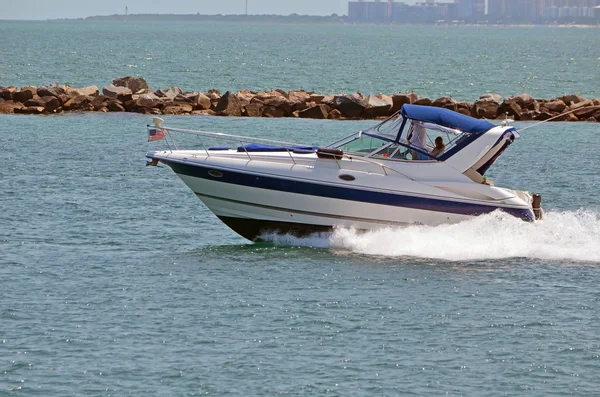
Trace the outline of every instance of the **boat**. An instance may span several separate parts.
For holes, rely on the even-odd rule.
[[[250,241],[260,241],[274,233],[302,236],[343,227],[365,230],[412,225],[435,225],[457,223],[498,210],[528,222],[533,222],[542,218],[541,195],[497,186],[484,175],[498,158],[520,135],[510,123],[495,124],[446,109],[405,104],[400,111],[369,129],[358,131],[331,144],[320,147],[221,133],[166,127],[163,120],[155,117],[147,129],[151,140],[165,139],[169,148],[146,153],[150,165],[167,164],[210,210],[231,229]],[[179,149],[173,137],[176,132],[201,136],[201,146],[191,149]],[[237,143],[231,145],[207,147],[205,143],[217,138]]]

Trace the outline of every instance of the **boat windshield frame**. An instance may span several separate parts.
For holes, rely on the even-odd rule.
[[[420,158],[423,160],[438,160],[432,156],[425,150],[411,146],[408,142],[399,142],[392,138],[379,134],[368,131],[359,131],[333,143],[326,147],[340,149],[346,153],[358,156],[372,158],[377,158],[389,160],[410,160],[419,153],[427,158]],[[365,136],[373,139],[358,145],[351,144],[360,140]],[[380,142],[382,143],[373,145],[374,142]]]

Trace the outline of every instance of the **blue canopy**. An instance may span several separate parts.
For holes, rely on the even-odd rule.
[[[414,120],[431,123],[458,130],[475,134],[483,134],[496,125],[484,120],[479,120],[472,117],[443,108],[405,104],[402,108],[402,116]]]

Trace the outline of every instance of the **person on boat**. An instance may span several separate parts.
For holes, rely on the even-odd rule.
[[[427,138],[426,129],[419,121],[413,121],[413,129],[409,137],[409,143],[412,147],[420,149],[426,152],[426,140]],[[428,158],[426,155],[416,150],[412,150],[412,156],[413,160],[427,160]]]
[[[437,136],[435,140],[435,145],[434,149],[429,153],[433,157],[437,157],[441,155],[445,150],[445,145],[441,136]]]

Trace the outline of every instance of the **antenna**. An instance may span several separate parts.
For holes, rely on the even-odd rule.
[[[128,6],[126,6],[125,9],[125,16],[128,16]]]

